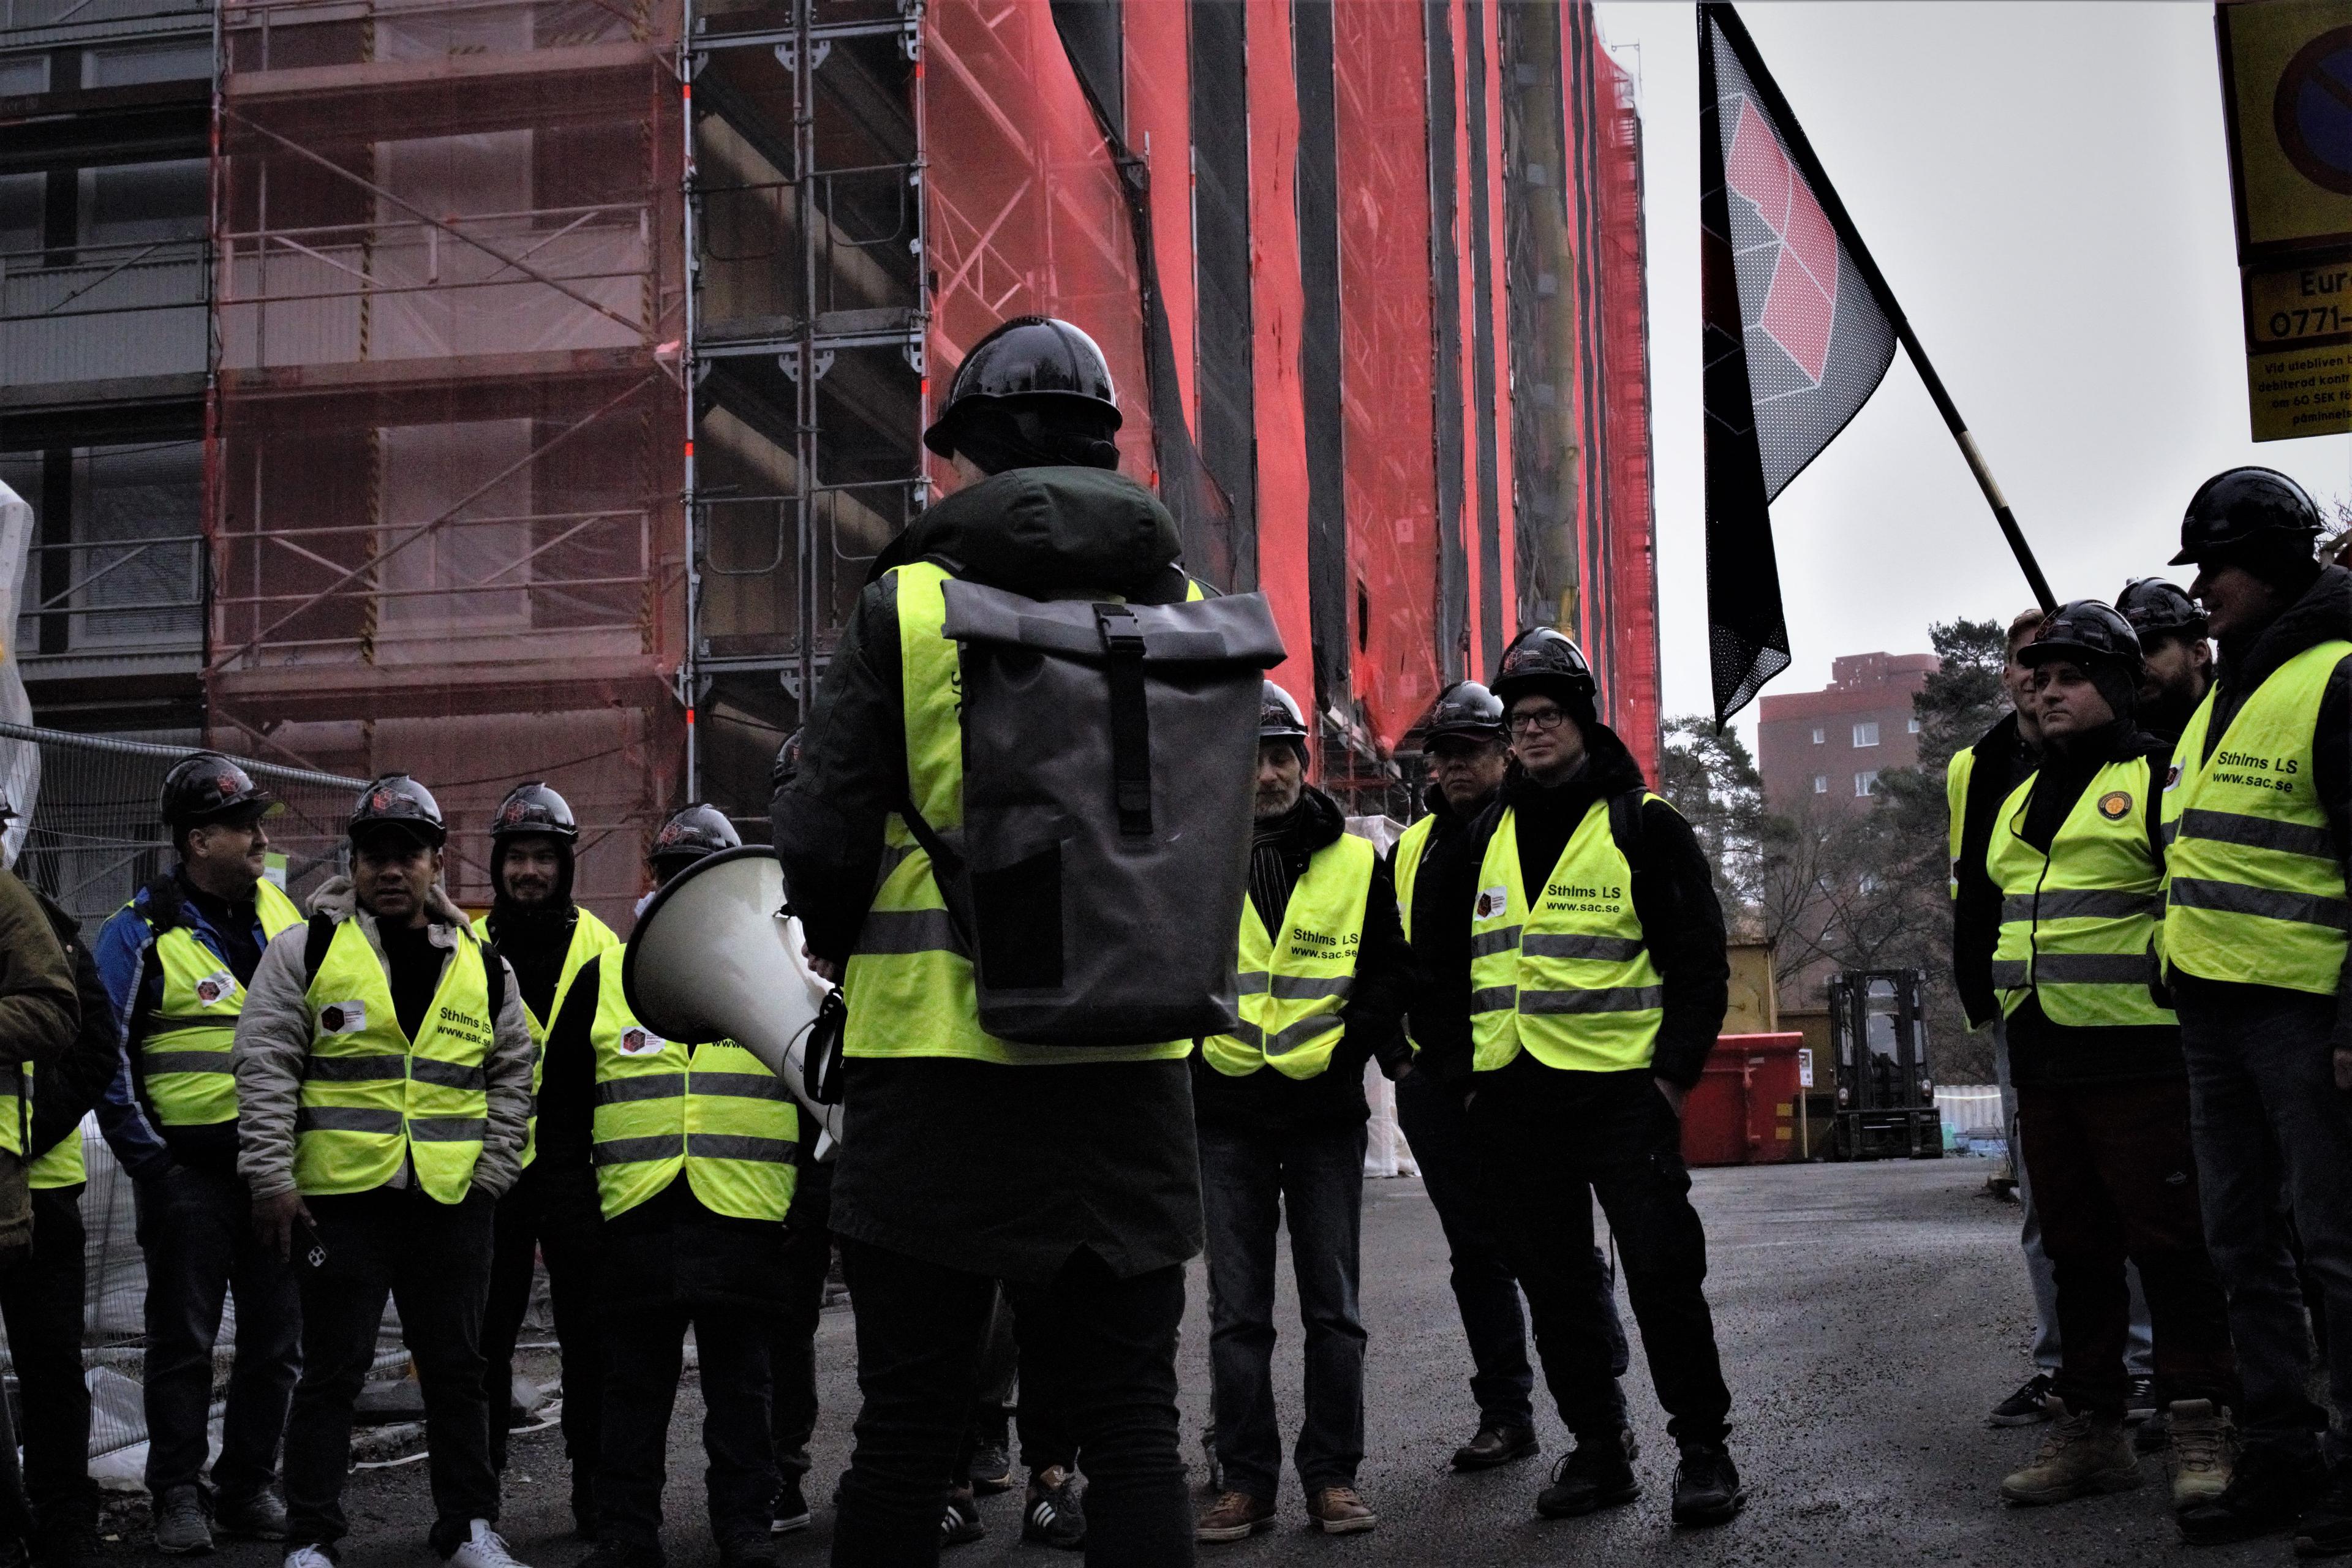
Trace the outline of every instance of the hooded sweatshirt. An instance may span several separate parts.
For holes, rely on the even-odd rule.
[[[550,1021],[557,987],[580,913],[572,898],[575,862],[571,846],[553,835],[544,835],[557,846],[560,868],[551,897],[539,905],[519,906],[506,896],[501,869],[509,840],[499,841],[490,867],[493,886],[498,889],[488,921],[488,934],[511,968],[520,994],[535,1017]]]
[[[1370,1115],[1364,1093],[1363,1064],[1376,1055],[1391,1071],[1401,1071],[1408,1058],[1400,1024],[1411,983],[1412,956],[1397,913],[1391,866],[1384,858],[1375,864],[1351,992],[1341,1011],[1344,1031],[1326,1070],[1305,1079],[1292,1079],[1269,1065],[1241,1078],[1219,1072],[1196,1052],[1193,1093],[1199,1123],[1235,1131],[1275,1134],[1310,1125],[1362,1123]],[[1308,785],[1295,808],[1276,823],[1259,823],[1253,857],[1252,901],[1269,931],[1280,930],[1288,900],[1313,855],[1345,835],[1345,816],[1331,797]]]
[[[1049,1279],[1079,1250],[1091,1250],[1121,1279],[1182,1262],[1201,1250],[1202,1225],[1190,1069],[1182,1060],[1103,1063],[1073,1047],[1066,1065],[1016,1067],[940,1057],[846,1061],[843,1152],[836,1171],[832,1227],[841,1235],[954,1268],[1024,1282]],[[927,558],[961,578],[1025,595],[1108,594],[1146,604],[1181,603],[1187,590],[1173,520],[1145,488],[1111,471],[1059,467],[1012,470],[959,490],[925,512],[881,556],[848,621],[803,734],[800,772],[772,801],[775,847],[813,954],[839,963],[851,952],[878,879],[886,820],[908,794],[895,565]]]
[[[2230,724],[2256,689],[2288,660],[2322,642],[2352,638],[2352,571],[2330,565],[2298,599],[2263,626],[2219,639],[2219,658],[2201,764],[2221,743]],[[2325,810],[2339,863],[2352,868],[2352,657],[2338,662],[2327,679],[2316,713],[2312,785]],[[2352,1050],[2352,954],[2347,954],[2346,977],[2339,981],[2334,1047]],[[2174,972],[2177,992],[2228,988]]]
[[[1540,892],[1576,827],[1597,800],[1644,787],[1640,767],[1614,732],[1597,721],[1581,724],[1588,758],[1574,778],[1556,786],[1543,786],[1513,766],[1496,800],[1479,814],[1456,857],[1424,864],[1416,890],[1415,939],[1423,987],[1412,1006],[1415,1037],[1440,1060],[1470,1061],[1471,921],[1483,860],[1506,809],[1515,810],[1523,887]],[[1696,1084],[1720,1030],[1728,994],[1727,935],[1707,861],[1686,821],[1662,798],[1643,803],[1631,900],[1662,981],[1664,1014],[1648,1072],[1685,1088]],[[1524,1051],[1506,1070],[1519,1087],[1539,1092],[1576,1088],[1584,1080],[1618,1076],[1550,1069]],[[1435,918],[1422,906],[1425,889],[1436,912],[1453,910],[1451,918]]]

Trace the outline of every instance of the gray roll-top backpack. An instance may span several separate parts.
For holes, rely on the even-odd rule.
[[[960,643],[964,826],[942,836],[907,805],[908,823],[931,857],[955,929],[975,964],[980,1026],[994,1037],[1030,1044],[1090,1047],[1149,1044],[1225,1032],[1235,1025],[1235,956],[1252,835],[1256,723],[1264,670],[1283,660],[1284,647],[1262,594],[1160,605],[1034,598],[954,579],[945,584],[945,635]]]

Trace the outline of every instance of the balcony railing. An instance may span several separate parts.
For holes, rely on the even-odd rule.
[[[15,386],[203,373],[206,365],[206,268],[203,240],[182,240],[0,254],[0,364]]]

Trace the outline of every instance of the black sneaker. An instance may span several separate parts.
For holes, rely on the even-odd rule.
[[[968,1473],[970,1486],[977,1496],[995,1495],[1010,1489],[1013,1484],[1013,1463],[1004,1442],[1000,1440],[982,1440],[976,1448]]]
[[[2352,1553],[2352,1461],[2336,1464],[2326,1492],[2304,1510],[2294,1529],[2294,1547],[2297,1556],[2308,1558],[2331,1557]]]
[[[2216,1500],[2179,1513],[2175,1520],[2184,1539],[2191,1544],[2219,1544],[2257,1538],[2286,1530],[2329,1489],[2326,1467],[2317,1455],[2287,1455],[2273,1447],[2259,1446],[2245,1448],[2237,1459],[2230,1485]]]
[[[809,1528],[812,1521],[812,1511],[803,1493],[801,1476],[792,1475],[783,1479],[776,1494],[772,1510],[771,1535],[779,1535],[795,1532]]]
[[[1082,1495],[1074,1474],[1059,1466],[1051,1466],[1033,1476],[1028,1487],[1022,1527],[1022,1540],[1074,1551],[1084,1546],[1087,1526],[1082,1505]]]
[[[2126,1423],[2140,1423],[2158,1414],[2159,1407],[2155,1393],[2155,1379],[2147,1375],[2134,1375],[2129,1378],[2125,1416]]]
[[[940,1529],[940,1543],[942,1547],[969,1543],[983,1539],[987,1532],[971,1495],[965,1491],[957,1491],[949,1497],[943,1511]]]
[[[2053,1414],[2050,1400],[2052,1380],[2047,1373],[2036,1373],[2012,1394],[1995,1406],[1987,1417],[1987,1425],[1995,1427],[2011,1427],[2032,1425],[2051,1419]]]
[[[1633,1501],[1640,1494],[1641,1485],[1631,1466],[1638,1448],[1633,1433],[1627,1428],[1614,1435],[1582,1440],[1555,1466],[1552,1482],[1539,1493],[1536,1504],[1538,1514],[1550,1520],[1575,1517]]]
[[[1743,1507],[1748,1496],[1725,1444],[1685,1446],[1678,1468],[1672,1510],[1673,1522],[1684,1526],[1717,1525],[1729,1521]]]
[[[1482,1425],[1471,1440],[1456,1449],[1452,1458],[1452,1468],[1459,1473],[1496,1468],[1536,1454],[1540,1447],[1535,1431],[1527,1425],[1487,1422]]]

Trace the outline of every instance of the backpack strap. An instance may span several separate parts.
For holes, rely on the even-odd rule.
[[[505,995],[506,964],[494,942],[485,940],[478,942],[484,965],[488,1015],[494,1031],[503,1009]]]
[[[1643,868],[1645,842],[1641,816],[1647,791],[1637,788],[1618,793],[1608,797],[1607,805],[1612,840],[1634,874],[1639,875]]]
[[[1124,604],[1101,603],[1093,606],[1107,657],[1114,797],[1122,837],[1149,838],[1152,833],[1149,718],[1142,666],[1146,645],[1133,611]]]
[[[313,981],[333,939],[337,922],[325,913],[313,913],[308,921],[303,963],[303,974],[306,991]]]

